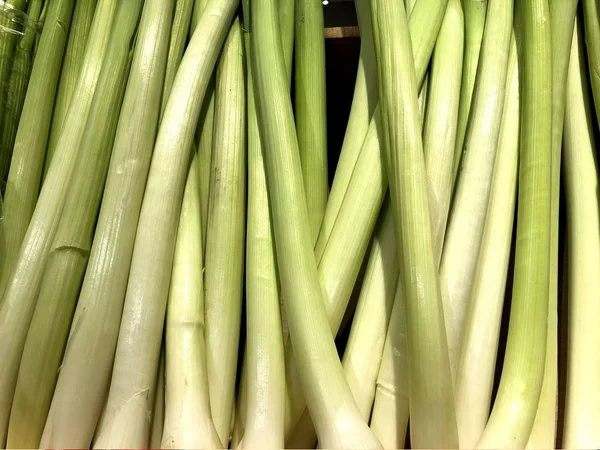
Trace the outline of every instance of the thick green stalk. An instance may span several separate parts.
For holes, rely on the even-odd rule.
[[[406,302],[406,332],[412,445],[416,447],[439,447],[454,448],[458,445],[452,388],[444,325],[444,319],[435,259],[428,205],[428,187],[422,143],[416,79],[408,25],[403,5],[393,0],[373,0],[371,3],[377,60],[385,167],[389,173],[391,206],[394,216],[400,271],[400,282]]]
[[[467,129],[464,154],[448,221],[439,273],[441,290],[444,306],[446,330],[452,375],[454,381],[463,335],[465,318],[477,262],[485,220],[505,96],[506,79],[513,18],[513,1],[489,0],[487,15],[475,88],[470,115],[471,121]]]
[[[593,114],[585,58],[583,27],[579,26],[574,34],[567,80],[566,108],[564,127],[564,169],[567,210],[567,226],[569,251],[568,316],[567,382],[563,442],[564,448],[597,448],[600,444],[600,414],[597,407],[600,402],[600,390],[595,382],[600,376],[600,356],[596,350],[600,332],[594,319],[600,315],[600,280],[597,275],[600,270],[600,222],[597,193],[599,181],[597,154],[597,145],[594,138]]]
[[[24,26],[23,35],[19,37],[19,41],[14,51],[14,57],[8,80],[7,86],[3,87],[6,91],[5,102],[2,106],[3,114],[0,118],[2,126],[0,130],[0,154],[3,159],[0,163],[0,179],[5,180],[8,174],[15,139],[18,125],[23,106],[30,74],[33,57],[33,48],[37,36],[40,31],[38,23],[42,7],[42,0],[32,0],[28,8],[28,20]]]
[[[69,24],[71,18],[74,0],[61,0],[52,2],[52,7],[41,36],[39,49],[33,65],[29,84],[18,127],[13,150],[10,170],[4,199],[5,203],[5,228],[7,244],[6,253],[0,257],[5,258],[4,269],[0,277],[0,294],[6,288],[19,257],[19,252],[35,209],[40,187],[40,180],[58,77]]]
[[[79,78],[91,25],[98,0],[80,0],[75,3],[71,25],[68,36],[68,40],[63,60],[54,106],[43,171],[44,180],[54,155],[71,100]]]
[[[135,35],[143,1],[137,0],[122,4],[117,11],[114,29],[109,42],[109,50],[99,78],[86,129],[54,240],[51,246],[40,285],[40,291],[23,351],[11,412],[7,445],[13,448],[31,448],[38,447],[48,412],[76,303],[86,267],[94,233],[94,228],[104,185],[120,110],[131,60],[130,45]]]
[[[15,258],[14,267],[6,271],[11,273],[3,295],[3,300],[0,309],[0,342],[4,352],[4,363],[0,371],[0,445],[5,441],[11,404],[17,376],[19,363],[37,297],[45,263],[59,222],[84,129],[106,48],[115,5],[109,0],[92,29],[96,40],[87,52],[84,73],[80,80],[78,94],[74,99],[60,144],[61,155],[51,172],[51,181],[42,190],[33,213],[27,212],[31,219],[20,250]],[[44,149],[53,98],[53,91],[58,73],[58,63],[52,63],[56,58],[56,51],[64,46],[67,31],[64,25],[69,23],[73,2],[67,0],[53,3],[54,8],[43,31],[39,52],[32,71],[32,87],[28,90],[23,115],[16,140],[21,147],[18,153]],[[37,166],[37,183],[41,169],[41,158],[38,154],[39,160],[23,157],[21,165],[13,165],[15,172]],[[14,204],[28,201],[15,190],[13,200]],[[35,199],[36,188],[31,196]],[[29,158],[36,158],[29,152]],[[12,243],[10,235],[6,238]]]
[[[588,65],[590,74],[591,86],[595,106],[597,125],[600,128],[600,4],[595,0],[582,0],[583,8],[583,13],[585,29],[585,37],[588,59]]]
[[[285,376],[285,368],[282,323],[279,303],[280,293],[275,250],[273,239],[265,169],[256,113],[250,61],[248,61],[248,208],[246,243],[246,293],[247,341],[245,358],[247,392],[244,436],[242,444],[244,448],[267,448],[279,449],[284,448]],[[250,54],[249,39],[247,45],[247,53]]]
[[[371,246],[368,263],[350,333],[342,361],[347,379],[361,413],[366,420],[370,418],[380,369],[380,363],[386,339],[386,335],[394,301],[399,271],[395,245],[393,214],[388,202],[380,213],[379,224]],[[372,427],[377,435],[377,430]]]
[[[534,422],[543,381],[546,349],[549,286],[550,232],[552,172],[552,60],[549,7],[546,0],[528,0],[518,4],[521,13],[519,19],[523,27],[522,57],[519,63],[521,112],[518,205],[514,283],[506,351],[500,384],[492,412],[478,446],[488,448],[523,448],[527,442]]]
[[[311,0],[296,0],[295,23],[295,117],[297,134],[311,234],[314,244],[318,236],[327,203],[328,189],[326,105],[325,87],[326,83],[325,68],[325,52],[323,8],[319,1]]]
[[[198,157],[194,155],[187,178],[177,235],[176,247],[171,278],[166,320],[166,409],[162,448],[223,448],[211,418],[204,333],[205,327],[204,294],[200,213],[200,193],[198,183]]]
[[[458,363],[455,385],[455,400],[460,446],[466,448],[473,448],[481,436],[488,420],[496,365],[496,361],[512,238],[517,181],[519,137],[519,85],[516,41],[512,39],[502,121],[496,157],[484,232],[465,323],[465,330]]]
[[[171,91],[176,74],[187,43],[192,16],[194,0],[176,0],[171,28],[171,32],[167,62],[167,68],[165,74],[161,108],[161,116],[163,115],[166,104]]]
[[[96,432],[94,446],[98,448],[115,447],[148,447],[150,420],[146,412],[152,408],[152,399],[139,393],[153,390],[156,381],[165,311],[175,247],[175,238],[189,164],[194,131],[204,96],[220,50],[227,34],[237,3],[233,0],[209,0],[185,53],[174,82],[156,140],[137,229],[110,387],[105,412]]]
[[[546,448],[555,446],[556,437],[558,374],[558,272],[560,183],[562,139],[565,110],[565,100],[566,83],[572,39],[573,29],[578,2],[577,0],[553,0],[549,2],[552,33],[552,74],[553,78],[552,119],[552,180],[551,203],[550,279],[549,294],[547,348],[544,380],[536,417],[528,443],[526,448]]]
[[[110,380],[138,219],[159,118],[160,103],[167,57],[173,2],[161,0],[146,0],[139,25],[132,65],[123,102],[102,201],[90,255],[61,368],[41,442],[41,447],[89,447],[105,402]],[[105,6],[100,1],[96,15]],[[90,45],[95,42],[90,34]]]
[[[464,148],[465,138],[470,117],[470,113],[479,61],[483,34],[486,21],[486,12],[488,0],[462,0],[462,4],[465,18],[465,38],[463,67],[457,133],[453,166],[453,184],[455,184],[460,166]]]
[[[439,264],[442,251],[452,191],[452,166],[457,129],[457,121],[459,108],[461,77],[463,63],[464,19],[460,0],[450,0],[442,24],[433,56],[429,74],[428,99],[423,134],[423,147],[429,186],[429,204],[435,255]]]
[[[152,412],[152,424],[150,436],[150,448],[154,449],[161,447],[164,424],[165,408],[165,343],[163,337],[163,342],[161,350],[161,355],[158,372],[156,390],[153,409]]]
[[[223,47],[217,70],[216,79],[215,119],[213,144],[211,177],[204,278],[205,282],[206,340],[209,390],[212,415],[221,442],[228,445],[234,396],[242,306],[245,237],[246,203],[246,106],[243,45],[240,22],[236,18]]]
[[[354,402],[339,361],[327,319],[312,243],[291,102],[289,98],[280,34],[277,24],[277,13],[275,0],[257,0],[252,2],[251,56],[259,126],[265,154],[267,181],[278,260],[278,266],[290,332],[293,337],[294,355],[298,362],[299,377],[321,445],[326,448],[377,448],[379,444],[367,426]]]

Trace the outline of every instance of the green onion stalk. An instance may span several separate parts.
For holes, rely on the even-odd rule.
[[[4,112],[6,105],[6,98],[9,88],[9,84],[15,49],[20,38],[23,34],[23,27],[26,26],[27,22],[24,14],[26,10],[26,0],[5,0],[0,6],[0,106]],[[3,149],[3,153],[0,153],[0,191],[4,193],[6,186],[8,172],[11,160],[10,152],[12,148],[8,147]]]
[[[166,352],[167,356],[166,377],[166,401],[165,422],[162,444],[157,448],[223,448],[211,417],[204,331],[205,330],[204,289],[202,271],[202,236],[200,210],[200,192],[198,182],[198,159],[195,153],[188,173],[179,223],[166,317]]]
[[[456,371],[463,335],[465,318],[477,262],[489,199],[489,195],[503,109],[513,17],[513,2],[502,0],[489,0],[487,15],[470,115],[465,142],[460,174],[457,180],[451,210],[446,229],[439,273],[444,310],[449,355],[453,381],[456,377]]]
[[[163,91],[161,103],[161,117],[164,112],[165,107],[171,90],[174,78],[186,46],[190,27],[193,9],[193,0],[176,0],[171,27],[171,31]],[[164,336],[161,351],[161,361],[158,372],[155,399],[152,416],[151,448],[159,448],[161,445],[164,422],[165,404],[164,385],[165,381],[165,365],[164,361],[165,355],[165,343]]]
[[[223,445],[228,445],[233,408],[242,307],[246,210],[246,95],[245,86],[243,42],[240,23],[236,18],[225,42],[216,72],[215,113],[210,190],[204,270],[206,328],[205,332],[210,400],[213,421]]]
[[[585,37],[588,59],[588,65],[590,74],[591,86],[595,107],[597,126],[600,127],[600,6],[597,1],[591,0],[582,0],[585,31]]]
[[[274,246],[264,171],[264,160],[257,153],[251,154],[252,150],[261,149],[260,135],[256,121],[254,94],[252,87],[250,59],[247,57],[248,127],[248,210],[246,242],[246,284],[253,287],[246,290],[246,305],[248,321],[255,304],[249,299],[263,291],[272,293],[274,286],[273,280],[277,275],[277,266],[270,267],[268,245]],[[278,415],[279,397],[272,394],[277,392],[278,380],[276,375],[264,397],[260,395],[265,386],[257,374],[253,379],[255,383],[253,392],[248,390],[248,375],[247,356],[249,351],[258,358],[259,354],[245,347],[244,353],[231,444],[232,449],[239,447],[245,431],[246,416],[252,417],[253,422],[251,434],[244,442],[244,447],[254,447],[259,442],[266,448],[272,445],[279,448],[278,428],[279,424]],[[294,22],[295,0],[278,0],[278,15],[286,73],[289,86],[291,82],[294,37]],[[260,354],[253,371],[267,370],[269,374],[275,374],[279,371],[277,343],[278,328],[275,324],[264,337],[264,328],[261,324],[256,337],[259,341],[256,349],[261,349],[263,341],[269,350],[266,354]],[[283,301],[279,292],[279,312],[282,323],[284,320]],[[248,28],[245,24],[246,40],[246,54],[250,55]],[[248,404],[248,392],[253,396],[252,405]],[[260,421],[266,415],[271,417],[271,421]],[[253,331],[248,329],[246,343]],[[269,358],[269,368],[262,365]],[[250,228],[251,224],[256,227],[254,233]],[[271,236],[263,234],[268,229]],[[259,252],[255,257],[255,245]],[[254,169],[250,169],[251,164],[255,164]],[[270,308],[264,311],[274,312]],[[256,211],[252,215],[250,209]],[[269,210],[269,216],[264,212]]]
[[[494,380],[502,314],[512,240],[517,181],[519,137],[519,84],[516,43],[514,37],[511,42],[507,83],[502,120],[484,231],[465,322],[465,330],[458,363],[455,385],[455,400],[460,446],[473,449],[481,436],[488,420]]]
[[[3,115],[0,119],[1,123],[0,134],[0,154],[4,159],[0,164],[0,179],[5,180],[8,174],[10,162],[20,116],[22,111],[33,59],[33,49],[39,30],[39,21],[43,4],[43,0],[31,0],[27,10],[28,19],[24,25],[23,35],[19,39],[14,51],[14,57],[6,88],[5,103],[2,107]]]
[[[49,134],[43,171],[44,180],[53,158],[72,97],[78,81],[85,52],[89,33],[98,0],[80,0],[75,3],[67,44],[60,74],[59,84],[57,89],[51,125]]]
[[[461,4],[458,0],[450,0],[445,15],[434,52],[429,75],[429,85],[423,139],[428,190],[429,208],[432,232],[434,258],[437,266],[440,260],[452,189],[452,161],[454,157],[454,144],[456,135],[459,104],[463,49],[463,37],[464,21]],[[397,288],[389,322],[386,339],[376,380],[368,379],[369,384],[376,382],[375,398],[369,398],[373,408],[371,426],[382,443],[387,448],[398,448],[404,446],[409,410],[405,312],[405,308],[401,282],[397,282]],[[396,248],[393,234],[385,244]]]
[[[376,223],[378,214],[384,199],[388,184],[380,151],[381,120],[378,107],[376,108],[357,161],[353,168],[344,201],[336,215],[335,225],[330,231],[325,245],[316,245],[315,255],[326,298],[326,308],[332,332],[336,335],[340,325]],[[435,43],[447,5],[447,0],[428,0],[430,1],[417,3],[409,24],[414,48],[418,58],[414,59],[419,63],[417,81],[422,81]],[[289,345],[286,354],[286,436],[288,436],[305,410],[305,404],[296,371],[296,364]],[[430,15],[430,20],[425,20],[426,13]]]
[[[158,123],[174,1],[146,0],[139,23],[131,68],[121,110],[94,238],[69,337],[40,445],[44,447],[74,447],[89,448],[101,413],[104,406],[109,386],[138,220]],[[106,0],[100,0],[95,15],[101,14],[106,7]],[[90,34],[89,45],[94,45],[96,35]]]
[[[312,238],[315,243],[318,236],[327,202],[328,190],[327,141],[325,79],[325,48],[323,6],[316,0],[296,0],[295,26],[295,119],[305,192]]]
[[[277,9],[275,0],[258,0],[252,2],[251,61],[256,99],[259,128],[265,155],[267,181],[279,272],[288,322],[301,384],[321,445],[326,448],[378,448],[379,444],[360,415],[344,376],[330,330],[314,254],[304,191],[301,165],[285,68],[280,33],[277,20]]]
[[[428,186],[421,136],[421,121],[418,106],[417,78],[415,72],[408,24],[402,3],[384,0],[371,2],[377,60],[385,167],[389,174],[391,203],[395,225],[400,271],[400,281],[406,305],[406,333],[412,445],[416,447],[438,447],[455,448],[458,444],[452,387],[444,324],[444,319],[429,215]]]
[[[549,294],[547,347],[544,380],[535,421],[527,446],[529,448],[547,448],[555,445],[556,431],[558,375],[558,269],[560,184],[562,139],[565,110],[565,92],[574,23],[578,4],[577,0],[562,1],[553,0],[549,2],[552,33],[552,80],[553,84],[552,113],[552,180],[551,203],[550,283]]]
[[[481,448],[523,448],[527,443],[535,418],[543,382],[546,350],[550,259],[552,164],[552,53],[549,6],[546,0],[534,0],[517,3],[518,20],[522,27],[522,53],[519,67],[520,85],[520,144],[518,201],[515,263],[512,301],[506,351],[499,388],[489,420],[477,446]]]
[[[106,407],[95,434],[94,447],[148,447],[151,419],[146,412],[152,408],[153,399],[149,394],[154,388],[157,376],[165,313],[175,247],[176,233],[190,160],[193,135],[209,81],[238,3],[233,0],[210,0],[202,14],[179,67],[157,136],[136,233],[119,334]]]
[[[7,445],[12,448],[31,448],[39,445],[55,385],[77,299],[87,264],[94,233],[94,227],[103,190],[130,64],[130,44],[134,39],[143,1],[137,0],[122,4],[117,11],[113,32],[109,41],[109,49],[101,72],[89,115],[86,129],[54,240],[51,246],[40,285],[40,290],[23,350],[11,412]]]
[[[464,51],[463,70],[461,86],[461,98],[459,108],[459,114],[457,136],[455,146],[455,153],[453,165],[453,182],[455,185],[463,153],[466,133],[469,120],[480,55],[483,34],[486,21],[486,12],[488,0],[463,0],[462,3],[465,20],[465,38]]]
[[[567,212],[568,266],[568,328],[567,377],[564,430],[562,443],[564,448],[594,448],[600,446],[600,414],[597,407],[600,401],[600,393],[596,381],[600,375],[600,358],[596,350],[600,332],[593,319],[600,314],[600,281],[597,274],[600,269],[600,222],[597,194],[599,175],[590,88],[587,73],[582,25],[581,20],[574,34],[567,80],[563,160]]]
[[[53,2],[40,38],[39,48],[31,70],[31,74],[15,138],[4,199],[6,250],[0,257],[4,259],[4,269],[0,275],[0,294],[5,290],[19,257],[19,252],[36,206],[40,189],[40,180],[54,100],[54,96],[59,76],[62,58],[73,8],[73,0]]]

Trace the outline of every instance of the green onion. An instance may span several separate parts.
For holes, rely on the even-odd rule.
[[[597,155],[590,88],[587,76],[582,24],[581,19],[574,35],[567,81],[563,160],[567,210],[568,256],[568,321],[567,376],[564,432],[562,441],[564,448],[594,448],[600,446],[600,415],[597,406],[600,402],[600,390],[597,384],[599,378],[600,360],[597,350],[599,331],[594,319],[600,314],[600,280],[597,275],[600,270],[600,223],[597,193],[599,180]]]
[[[465,143],[465,149],[447,226],[439,274],[445,317],[445,323],[452,376],[454,381],[463,335],[464,323],[483,233],[504,102],[509,51],[513,18],[513,2],[502,0],[489,0],[486,22],[478,67],[478,71]]]
[[[187,178],[180,216],[166,318],[166,352],[167,356],[166,377],[166,401],[165,424],[161,448],[223,448],[211,417],[209,395],[204,332],[205,328],[204,291],[202,272],[202,233],[200,219],[200,204],[198,180],[198,157],[194,155]]]
[[[154,388],[158,367],[163,325],[175,246],[175,237],[189,164],[194,131],[206,89],[221,47],[228,31],[237,3],[233,0],[210,0],[201,16],[200,21],[184,55],[173,85],[157,137],[137,229],[111,381],[105,412],[96,432],[94,446],[99,448],[112,447],[148,447],[151,421],[146,412],[152,408],[152,400],[148,394]]]
[[[465,322],[465,330],[458,363],[455,385],[455,400],[460,447],[473,448],[477,443],[488,421],[496,365],[496,361],[512,238],[517,180],[519,137],[519,86],[516,43],[513,37],[509,58],[508,75],[500,133],[482,242]]]
[[[55,237],[51,246],[40,285],[40,291],[23,351],[11,412],[7,445],[13,448],[29,448],[38,447],[48,412],[77,299],[86,267],[94,233],[95,223],[104,185],[130,64],[130,44],[135,36],[137,25],[142,7],[142,0],[134,0],[122,5],[117,11],[113,32],[110,39],[105,62],[101,71],[81,146]]]
[[[245,428],[242,446],[246,448],[267,448],[280,449],[284,447],[285,377],[283,334],[279,302],[280,294],[277,264],[273,239],[265,169],[258,126],[252,81],[252,70],[248,59],[248,210],[246,244],[246,308],[247,334],[245,360],[246,393]],[[251,50],[248,36],[247,43],[247,55]]]
[[[590,73],[591,86],[595,107],[597,124],[600,128],[600,36],[600,6],[596,0],[582,0],[583,8],[583,13],[585,29],[585,37],[588,59],[588,65]]]
[[[206,247],[204,264],[206,327],[206,342],[210,403],[213,420],[221,441],[226,445],[229,441],[231,419],[234,397],[242,307],[246,209],[246,99],[244,73],[243,46],[240,23],[236,18],[225,42],[216,73],[215,115]]]
[[[123,102],[94,239],[68,342],[41,442],[41,447],[89,447],[105,402],[110,380],[138,219],[159,118],[161,96],[166,63],[173,3],[160,0],[147,0],[140,21],[131,69]],[[97,20],[101,19],[107,0],[101,0],[96,11]],[[92,33],[89,40],[91,46],[97,40]],[[113,22],[102,18],[110,30]]]
[[[551,211],[550,278],[548,316],[548,330],[545,372],[543,385],[535,421],[526,448],[545,448],[554,446],[556,439],[557,392],[558,386],[558,274],[560,183],[562,138],[565,109],[565,93],[574,22],[578,4],[577,0],[562,1],[553,0],[549,2],[552,33],[552,80],[553,84],[552,113],[552,176]]]
[[[252,2],[251,57],[259,126],[265,155],[267,179],[280,277],[287,317],[301,384],[321,444],[324,448],[331,447],[377,448],[379,444],[360,415],[345,378],[330,331],[314,255],[297,142],[295,134],[292,106],[289,97],[279,30],[277,26],[277,13],[275,0],[257,0]]]
[[[520,96],[521,100],[519,178],[515,267],[510,319],[506,351],[499,388],[490,417],[478,446],[486,448],[523,448],[527,442],[534,422],[543,381],[546,348],[549,289],[552,167],[552,59],[549,8],[546,0],[532,0],[516,4],[521,10],[518,15],[523,28],[522,57],[520,67]]]
[[[453,167],[453,182],[455,185],[461,161],[464,148],[465,137],[470,116],[470,112],[472,105],[473,92],[475,86],[483,34],[486,21],[486,12],[488,0],[463,0],[462,3],[465,20],[465,38],[463,68],[460,99],[457,134],[455,146],[455,153]]]
[[[42,0],[31,0],[27,10],[28,19],[24,26],[23,33],[14,51],[14,57],[8,80],[7,86],[2,88],[6,90],[5,101],[3,108],[3,117],[0,117],[2,124],[0,131],[0,156],[5,159],[0,163],[0,179],[5,180],[8,174],[10,162],[20,116],[22,111],[24,101],[30,74],[33,57],[33,49],[38,32],[38,23],[42,8]]]
[[[32,68],[30,80],[15,139],[10,170],[4,199],[5,213],[6,253],[0,256],[5,258],[4,269],[0,277],[0,294],[6,288],[19,257],[19,252],[35,209],[39,191],[42,167],[52,112],[55,91],[59,74],[62,57],[74,1],[52,1],[53,7],[42,33],[39,49]],[[81,128],[85,125],[84,119]]]
[[[72,97],[78,81],[84,56],[90,29],[98,0],[80,0],[75,3],[71,26],[69,30],[68,40],[60,74],[59,84],[57,90],[55,102],[43,171],[43,178],[45,178],[53,158]]]
[[[395,225],[400,271],[400,282],[406,302],[406,332],[412,445],[416,447],[454,447],[458,444],[452,387],[444,326],[444,318],[437,274],[428,206],[427,182],[421,137],[420,115],[418,110],[417,79],[415,72],[408,24],[403,5],[391,0],[371,1],[379,81],[379,88],[382,122],[384,158],[390,181],[390,196]]]
[[[295,25],[295,116],[297,134],[311,234],[314,244],[318,236],[327,202],[328,188],[325,79],[325,52],[323,8],[319,1],[311,0],[296,0]]]

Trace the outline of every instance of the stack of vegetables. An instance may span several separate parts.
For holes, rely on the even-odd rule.
[[[315,0],[148,0],[6,0],[6,7],[23,10],[33,25],[21,34],[0,34],[0,80],[7,88],[0,115],[0,167],[3,184],[0,211],[0,448],[405,448],[599,448],[600,442],[600,215],[597,152],[600,111],[600,4],[589,0],[355,0],[361,42],[352,104],[342,149],[327,148],[327,105],[323,4]]]

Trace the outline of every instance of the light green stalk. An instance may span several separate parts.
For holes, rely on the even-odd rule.
[[[78,87],[78,92],[73,100],[59,145],[60,154],[48,175],[50,180],[42,190],[17,257],[6,287],[0,311],[0,343],[5,352],[0,375],[0,444],[5,443],[10,407],[13,397],[19,364],[28,329],[34,309],[46,260],[57,229],[97,82],[106,49],[115,9],[114,1],[106,1],[93,26],[94,44],[89,47]],[[73,2],[66,0],[53,4],[56,8],[46,24],[32,72],[32,88],[28,90],[24,108],[24,118],[18,132],[17,141],[23,145],[27,139],[29,145],[18,152],[44,149],[53,96],[49,96],[58,74],[58,64],[47,64],[56,58],[56,49],[61,48],[66,40],[65,24],[69,23]],[[23,167],[37,166],[37,181],[41,170],[41,160],[23,158]],[[16,189],[14,198],[15,203],[19,197]],[[15,165],[13,170],[18,171],[19,166]],[[48,86],[42,80],[49,81]]]
[[[179,222],[167,310],[166,323],[166,352],[167,356],[166,377],[166,405],[165,424],[161,448],[223,448],[211,417],[208,385],[205,338],[204,286],[202,272],[202,250],[198,177],[198,157],[194,155],[187,178]]]
[[[70,333],[41,442],[42,447],[69,447],[88,448],[91,443],[108,391],[138,219],[159,118],[160,102],[166,63],[173,4],[162,0],[146,0],[136,38],[136,44],[114,144],[93,243]],[[104,7],[100,1],[96,14]],[[90,46],[94,42],[90,34]]]
[[[585,37],[588,59],[588,65],[590,74],[591,86],[595,107],[597,124],[600,128],[600,4],[594,0],[582,0],[583,8],[583,13],[585,29]]]
[[[165,408],[165,343],[163,337],[163,342],[161,350],[161,355],[158,372],[156,390],[153,409],[152,412],[152,426],[150,436],[150,448],[159,448],[161,447],[164,424]]]
[[[88,260],[93,238],[96,219],[103,190],[130,64],[130,44],[135,36],[143,1],[136,0],[121,4],[117,12],[105,63],[100,74],[87,125],[54,241],[51,246],[40,285],[40,291],[23,351],[11,412],[7,445],[13,448],[31,448],[38,447],[50,405],[73,314]]]
[[[5,259],[3,272],[0,276],[0,294],[6,288],[19,257],[19,252],[36,206],[40,185],[40,180],[55,94],[61,62],[73,6],[74,0],[61,0],[52,2],[51,13],[42,32],[38,53],[33,65],[29,84],[16,135],[4,201],[6,244],[6,252],[0,257]],[[80,120],[86,121],[84,116]]]
[[[510,319],[506,351],[500,384],[492,412],[478,446],[485,448],[523,448],[527,442],[534,422],[543,381],[546,350],[550,258],[552,165],[552,59],[549,7],[546,0],[530,0],[518,3],[522,28],[522,58],[519,65],[520,81],[521,116],[518,202],[515,267]]]
[[[496,361],[512,238],[517,181],[519,137],[519,85],[516,41],[512,39],[502,121],[496,157],[484,232],[465,323],[465,331],[460,353],[455,384],[455,400],[460,447],[473,448],[481,436],[488,420],[496,365]]]
[[[390,195],[395,224],[400,271],[400,282],[406,302],[406,332],[412,445],[416,447],[454,448],[458,445],[452,388],[444,325],[444,318],[432,238],[426,175],[418,107],[417,82],[411,50],[409,29],[403,5],[393,0],[373,0],[371,3],[377,60],[382,122],[384,158],[390,181]]]
[[[57,145],[65,120],[71,100],[79,78],[91,25],[98,0],[80,0],[75,3],[71,26],[69,30],[68,39],[60,73],[60,77],[55,100],[43,171],[43,178],[45,178],[56,150]]]
[[[251,56],[259,126],[265,154],[267,180],[280,277],[290,332],[294,340],[294,356],[298,362],[299,376],[321,445],[326,448],[377,448],[379,444],[367,426],[354,402],[339,361],[328,322],[313,249],[292,110],[286,79],[280,34],[276,18],[277,13],[275,0],[257,0],[252,2]]]
[[[594,137],[593,113],[586,69],[583,29],[580,25],[574,34],[567,80],[566,109],[564,127],[564,174],[567,208],[567,227],[569,252],[568,315],[567,383],[566,388],[565,421],[563,440],[563,448],[597,448],[600,444],[600,413],[597,407],[600,402],[600,393],[596,381],[600,376],[600,356],[597,351],[597,344],[600,338],[600,332],[594,319],[600,315],[600,280],[597,275],[600,270],[600,221],[597,195],[599,180],[597,154],[597,146]]]
[[[465,38],[463,68],[461,87],[457,136],[455,146],[455,153],[453,165],[453,184],[455,184],[460,166],[464,148],[465,138],[470,117],[473,95],[480,56],[480,52],[486,19],[486,12],[488,0],[462,0],[462,4],[465,18]]]
[[[246,107],[243,46],[240,23],[236,18],[227,38],[218,64],[216,80],[215,123],[213,145],[204,278],[205,282],[206,339],[209,391],[212,416],[221,441],[225,446],[229,441],[230,426],[234,398],[242,304],[245,238],[246,202]]]
[[[463,335],[464,323],[484,227],[505,96],[505,89],[513,16],[513,1],[490,0],[488,4],[486,23],[481,50],[477,77],[470,115],[471,119],[465,139],[465,150],[448,220],[441,262],[439,270],[451,371],[454,381]]]
[[[328,188],[327,141],[325,79],[325,52],[323,8],[319,1],[312,0],[296,0],[295,23],[295,119],[309,219],[311,234],[314,244],[318,236],[327,203]]]
[[[528,443],[527,448],[543,448],[554,447],[556,440],[558,373],[558,275],[560,179],[561,169],[561,157],[563,126],[565,110],[565,99],[566,83],[572,39],[573,29],[578,2],[577,0],[553,0],[549,2],[552,33],[552,74],[553,78],[552,119],[552,180],[551,203],[550,280],[549,293],[547,349],[544,380],[536,417]]]
[[[139,392],[148,393],[154,388],[158,366],[163,325],[175,246],[175,237],[189,164],[194,131],[208,83],[237,5],[234,0],[209,0],[185,53],[174,82],[156,140],[136,234],[131,266],[106,409],[96,432],[94,446],[98,448],[117,447],[135,448],[149,446],[150,420],[146,412],[152,408],[152,398]]]
[[[245,388],[247,393],[244,436],[242,444],[244,448],[266,448],[279,449],[284,448],[285,375],[283,335],[279,302],[280,293],[275,250],[273,239],[265,169],[256,113],[250,61],[248,61],[248,210],[246,244],[246,301],[247,333],[245,361],[247,384]],[[247,39],[247,54],[251,53]]]
[[[0,118],[2,126],[0,130],[0,154],[3,159],[0,163],[0,179],[5,181],[7,177],[19,120],[21,114],[29,80],[33,58],[33,49],[37,35],[40,31],[38,23],[42,8],[42,0],[32,0],[27,8],[28,19],[24,25],[23,34],[19,39],[14,51],[14,57],[8,79],[8,85],[0,87],[6,90],[5,103],[1,105],[3,114]],[[6,186],[1,186],[3,190]]]

